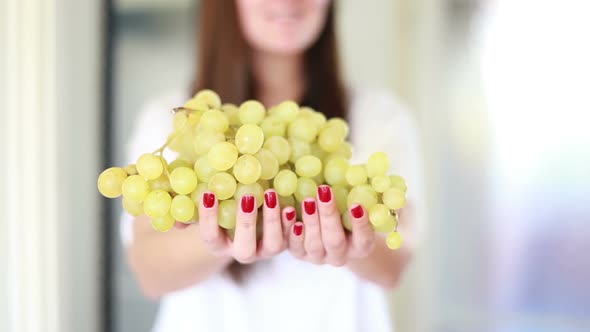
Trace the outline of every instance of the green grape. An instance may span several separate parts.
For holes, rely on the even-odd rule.
[[[395,222],[393,217],[390,212],[390,211],[385,205],[381,204],[375,204],[370,208],[368,210],[369,220],[371,224],[375,227],[382,227]]]
[[[206,182],[202,182],[197,185],[196,189],[192,192],[190,196],[196,206],[199,206],[201,202],[202,198],[204,192],[208,191],[208,183]]]
[[[379,175],[385,175],[389,168],[389,160],[386,154],[382,152],[376,152],[370,156],[366,165],[367,173],[370,178]]]
[[[389,233],[395,230],[397,226],[398,221],[397,219],[397,215],[393,212],[390,219],[389,217],[386,222],[381,225],[375,226],[373,226],[374,230],[379,233],[385,233],[383,234]]]
[[[311,178],[317,183],[320,184],[324,184],[325,182],[324,176],[322,171],[315,176]]]
[[[208,110],[209,106],[205,100],[199,98],[193,97],[182,106],[188,109],[197,111],[201,111],[203,112]],[[183,112],[178,112],[177,114],[181,113],[185,113]]]
[[[229,125],[229,119],[225,113],[217,109],[211,109],[203,113],[200,120],[200,127],[220,132],[224,132],[228,129]]]
[[[324,151],[332,153],[338,150],[344,142],[344,137],[336,128],[332,127],[324,127],[320,132],[318,138],[318,144]]]
[[[310,143],[314,141],[318,133],[318,129],[315,125],[310,119],[302,118],[297,118],[291,122],[288,127],[288,136],[294,138]]]
[[[138,173],[147,179],[152,180],[158,178],[162,174],[164,170],[164,166],[161,158],[152,154],[147,153],[140,156],[136,164],[136,166]]]
[[[346,180],[349,185],[354,186],[364,184],[367,182],[367,175],[365,167],[362,165],[353,165],[348,168],[345,175],[346,179]]]
[[[123,169],[127,174],[128,175],[137,175],[138,173],[135,164],[130,164],[123,168]]]
[[[271,179],[278,173],[279,169],[279,164],[274,154],[269,150],[262,148],[253,156],[257,158],[261,165],[261,172],[260,179],[267,180]]]
[[[239,119],[238,111],[238,107],[236,105],[229,103],[225,103],[227,104],[223,104],[221,108],[225,113],[228,118],[229,124],[231,126],[239,126],[241,123]]]
[[[326,117],[323,113],[314,111],[313,112],[311,115],[311,119],[312,121],[315,125],[319,133],[319,131],[326,123]]]
[[[186,128],[184,127],[188,122],[188,116],[186,112],[176,112],[178,113],[174,114],[173,121],[173,127],[175,131],[176,131]]]
[[[133,175],[126,178],[122,185],[122,191],[123,197],[130,201],[141,203],[145,198],[148,193],[149,193],[150,189],[147,182],[142,176],[138,175]]]
[[[305,106],[300,107],[300,108],[296,118],[298,119],[303,118],[311,119],[312,116],[315,111],[310,107],[306,106]]]
[[[229,239],[232,241],[234,240],[235,234],[235,228],[231,228],[233,229],[227,229],[225,230]]]
[[[294,207],[296,204],[295,198],[292,195],[288,196],[283,196],[279,195],[278,197],[279,201],[279,205],[281,208],[282,209],[289,206]]]
[[[295,138],[290,138],[288,141],[291,147],[291,154],[289,160],[293,163],[294,163],[302,156],[311,154],[311,147],[309,143],[299,139]]]
[[[196,174],[199,181],[207,183],[213,175],[219,172],[219,171],[210,166],[208,160],[208,156],[203,156],[203,157],[198,158],[194,165],[194,170]]]
[[[294,172],[285,169],[278,172],[273,181],[273,187],[279,195],[284,196],[289,196],[294,194],[297,188],[297,176]]]
[[[205,105],[203,110],[199,110],[191,112],[188,115],[188,126],[194,130],[195,129],[197,124],[199,123],[202,116],[207,109]]]
[[[272,113],[280,119],[285,123],[289,123],[295,119],[299,111],[299,107],[296,102],[290,101],[285,101],[276,106],[276,110]]]
[[[212,108],[219,108],[221,105],[221,100],[219,96],[216,92],[213,91],[208,89],[205,89],[200,91],[193,97],[196,99],[201,100],[207,103],[208,106]]]
[[[242,124],[258,124],[262,121],[266,114],[264,106],[259,102],[254,100],[250,100],[241,104],[239,108],[238,115],[240,120]]]
[[[97,182],[97,186],[100,193],[104,196],[108,198],[116,198],[122,194],[122,185],[124,181],[127,177],[127,173],[123,169],[119,167],[112,167],[103,171],[99,176]]]
[[[313,155],[321,159],[324,159],[326,156],[327,155],[325,151],[322,149],[321,148],[317,142],[310,145],[311,153]]]
[[[370,185],[361,185],[353,187],[350,191],[347,198],[347,203],[349,207],[356,203],[357,204],[361,204],[365,209],[369,210],[373,205],[377,204],[378,198],[377,194]]]
[[[254,156],[246,154],[239,157],[235,164],[233,168],[233,173],[235,177],[240,183],[247,184],[255,183],[261,177],[262,167],[259,161]]]
[[[278,136],[274,136],[268,138],[263,145],[264,148],[270,151],[274,154],[278,161],[279,165],[283,165],[289,160],[291,153],[291,147],[288,141],[283,137]]]
[[[295,166],[296,172],[298,176],[304,177],[311,178],[321,173],[322,168],[322,164],[320,159],[312,155],[306,155],[297,159]]]
[[[404,192],[396,188],[390,188],[383,193],[382,198],[383,203],[390,209],[395,210],[401,209],[405,206],[406,202],[406,198]]]
[[[386,240],[386,244],[390,249],[395,250],[399,249],[402,245],[403,241],[403,239],[400,233],[396,231],[387,235]]]
[[[154,190],[147,195],[143,202],[144,210],[145,214],[152,218],[165,216],[169,211],[172,199],[169,193],[165,191],[161,190]]]
[[[302,201],[306,198],[314,198],[315,200],[317,189],[317,185],[312,179],[301,177],[297,181],[297,187],[295,193],[294,192],[295,197],[298,201]]]
[[[166,174],[162,174],[159,178],[152,180],[150,180],[147,182],[149,186],[149,189],[153,191],[154,190],[160,189],[166,191],[172,191],[172,189],[167,175]]]
[[[220,202],[218,209],[218,222],[219,226],[225,229],[234,229],[236,225],[237,205],[236,200],[229,199]]]
[[[348,211],[344,211],[346,212],[342,212],[341,218],[342,216],[342,222],[343,226],[347,231],[352,232],[352,226],[350,214]]]
[[[261,179],[256,182],[262,187],[264,191],[270,188],[270,182],[269,180],[265,180]],[[278,169],[277,172],[278,174]]]
[[[385,192],[386,190],[390,188],[391,184],[391,180],[389,176],[383,175],[376,175],[378,176],[374,176],[371,180],[371,185],[376,192],[381,193]]]
[[[152,224],[153,229],[159,232],[166,232],[170,230],[174,226],[175,222],[174,218],[168,213],[164,215],[159,217],[153,217],[151,221],[151,226]]]
[[[347,160],[341,157],[334,157],[328,161],[325,165],[324,170],[324,177],[327,183],[332,186],[337,185],[346,185],[347,181],[345,176],[347,171],[349,167],[349,164]]]
[[[266,138],[274,136],[285,136],[286,131],[286,127],[285,123],[275,116],[268,116],[261,121],[260,126]]]
[[[407,186],[405,180],[401,176],[397,175],[390,175],[391,185],[391,187],[396,188],[404,192],[404,193],[407,192]]]
[[[176,195],[172,200],[170,208],[170,213],[173,218],[177,221],[187,223],[193,218],[195,209],[195,204],[189,196],[183,195]]]
[[[212,192],[216,195],[219,200],[223,200],[228,199],[233,196],[236,190],[236,181],[232,175],[223,171],[212,176],[208,183],[208,190]]]
[[[337,185],[332,187],[332,189],[338,210],[341,214],[347,214],[348,207],[347,203],[347,199],[349,191],[348,192],[347,188],[341,185]]]
[[[168,171],[171,172],[175,169],[179,167],[186,167],[191,168],[193,164],[190,161],[182,159],[175,159],[175,160],[171,162],[168,166]]]
[[[331,154],[342,157],[346,159],[350,159],[352,156],[352,148],[351,144],[347,142],[343,142],[336,151],[335,151]]]
[[[238,151],[235,145],[227,142],[220,142],[215,145],[209,150],[208,155],[208,161],[209,165],[218,170],[223,171],[230,169],[235,163],[238,157]]]
[[[238,202],[240,202],[243,196],[247,194],[252,195],[255,197],[257,208],[261,207],[264,201],[264,189],[259,183],[245,184],[240,183],[237,187],[236,191],[234,195],[234,199]]]
[[[194,152],[198,155],[203,155],[208,153],[211,148],[218,143],[226,141],[224,134],[220,132],[208,129],[204,129],[198,131],[194,137],[194,146],[193,144]]]
[[[238,151],[243,154],[253,154],[257,152],[262,146],[264,142],[264,134],[261,128],[254,124],[245,124],[240,127],[236,133],[235,137],[235,141]]]
[[[335,117],[337,118],[332,118],[326,122],[326,127],[330,127],[336,129],[341,137],[345,138],[348,136],[349,132],[349,127],[347,123],[344,119]]]
[[[178,152],[184,159],[188,159],[192,160],[196,158],[197,154],[195,152],[194,147],[195,135],[192,133],[186,133],[175,137],[172,139],[168,148],[173,151]],[[168,138],[171,139],[170,135]]]
[[[138,202],[131,201],[123,197],[122,202],[123,207],[126,212],[133,216],[139,216],[143,214],[144,212],[142,203]]]
[[[184,195],[189,194],[196,188],[198,180],[197,181],[197,176],[193,170],[187,167],[177,167],[170,175],[170,185],[173,191],[179,194]]]

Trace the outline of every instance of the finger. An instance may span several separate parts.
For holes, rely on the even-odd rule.
[[[204,192],[199,207],[199,214],[200,218],[199,227],[199,232],[203,241],[212,253],[217,254],[221,254],[227,248],[228,242],[225,234],[218,225],[217,218],[218,213],[217,212],[218,203],[214,194],[210,192]]]
[[[346,260],[347,242],[342,224],[341,217],[336,205],[332,191],[330,187],[326,185],[318,186],[318,195],[317,206],[320,223],[320,229],[323,246],[326,252],[326,262],[332,265],[338,266],[342,266]]]
[[[260,255],[263,257],[271,257],[277,254],[284,249],[285,244],[281,222],[281,214],[277,195],[275,191],[270,189],[265,192],[264,196],[265,202],[263,208],[263,232],[262,245],[260,251]]]
[[[245,195],[241,197],[236,216],[236,225],[233,246],[233,255],[238,262],[242,263],[251,263],[256,258],[256,245],[257,247],[256,233],[257,213],[255,196],[251,195]]]
[[[307,198],[302,203],[302,217],[305,228],[304,246],[307,259],[312,262],[318,264],[322,262],[325,256],[325,250],[322,242],[319,217],[317,211],[315,198]]]
[[[282,226],[283,234],[285,239],[288,239],[292,230],[292,225],[295,223],[296,219],[296,211],[294,207],[289,207],[284,208],[281,214],[282,214]]]
[[[178,222],[175,222],[174,227],[177,229],[184,229],[190,225],[191,224],[187,224],[180,222],[176,221]]]
[[[306,253],[304,247],[304,237],[305,239],[304,230],[304,224],[300,221],[296,221],[289,230],[289,250],[293,256],[299,259],[305,259]]]
[[[356,204],[351,207],[349,211],[351,218],[352,230],[351,243],[351,247],[349,251],[350,256],[355,258],[367,256],[373,249],[375,240],[375,233],[370,223],[365,209],[360,205]]]

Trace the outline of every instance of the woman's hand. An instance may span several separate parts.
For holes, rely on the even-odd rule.
[[[375,244],[375,234],[370,224],[365,210],[360,204],[353,205],[350,210],[352,227],[352,233],[347,235],[342,225],[341,217],[336,205],[333,193],[330,187],[326,185],[318,186],[317,199],[307,198],[302,204],[303,221],[295,221],[295,210],[291,207],[285,208],[283,212],[283,225],[290,226],[289,239],[289,249],[294,256],[300,259],[317,264],[330,264],[336,266],[341,266],[345,264],[351,259],[365,258],[373,251]]]
[[[218,201],[212,192],[204,192],[199,208],[199,220],[200,235],[205,245],[214,255],[227,257],[231,257],[241,263],[251,263],[257,260],[269,258],[283,251],[287,246],[281,222],[280,209],[276,192],[270,189],[265,192],[265,202],[263,206],[263,238],[257,242],[256,226],[257,222],[257,205],[254,195],[244,195],[238,203],[234,239],[230,239],[224,230],[218,224]]]

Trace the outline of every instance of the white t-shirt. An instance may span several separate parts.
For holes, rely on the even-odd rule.
[[[161,301],[158,315],[153,332],[273,332],[280,331],[307,332],[322,331],[355,332],[362,331],[381,332],[392,331],[390,312],[385,292],[377,286],[359,278],[345,267],[320,266],[297,260],[286,251],[268,261],[258,262],[249,270],[245,281],[238,286],[225,274],[214,275],[207,280],[192,287],[166,295]],[[420,196],[421,172],[416,126],[410,114],[386,93],[374,90],[367,91],[355,90],[352,95],[349,116],[353,149],[353,163],[365,162],[370,154],[377,151],[385,151],[391,159],[391,172],[402,175],[408,182],[408,200],[413,201]],[[180,105],[187,99],[182,93],[155,100],[140,113],[135,131],[129,145],[129,162],[134,162],[141,153],[153,150],[160,146],[172,129],[171,109]],[[122,238],[127,246],[132,240],[132,218],[124,213],[121,228]],[[172,160],[175,156],[168,150],[165,158]]]

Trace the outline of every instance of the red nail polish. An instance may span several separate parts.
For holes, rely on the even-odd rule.
[[[267,206],[267,207],[272,209],[276,207],[277,203],[277,198],[276,193],[271,191],[272,192],[269,192],[265,193],[265,202]]]
[[[364,213],[363,209],[361,205],[358,205],[351,209],[351,213],[354,218],[359,219],[363,217]]]
[[[244,195],[241,200],[241,208],[243,212],[247,213],[251,213],[254,209],[254,196],[250,195]]]
[[[330,201],[332,197],[331,190],[329,186],[325,185],[322,185],[317,188],[319,199],[320,201],[326,203]]]
[[[314,201],[304,201],[304,209],[306,213],[306,214],[311,215],[315,213],[316,209],[316,202]]]
[[[291,210],[291,211],[286,212],[286,218],[290,221],[294,220],[296,212],[295,210]]]
[[[302,234],[303,230],[303,224],[295,224],[293,228],[293,232],[296,236],[300,236]]]
[[[203,196],[202,201],[203,199],[203,204],[206,208],[210,208],[214,206],[215,202],[215,195],[212,193],[204,193]]]

